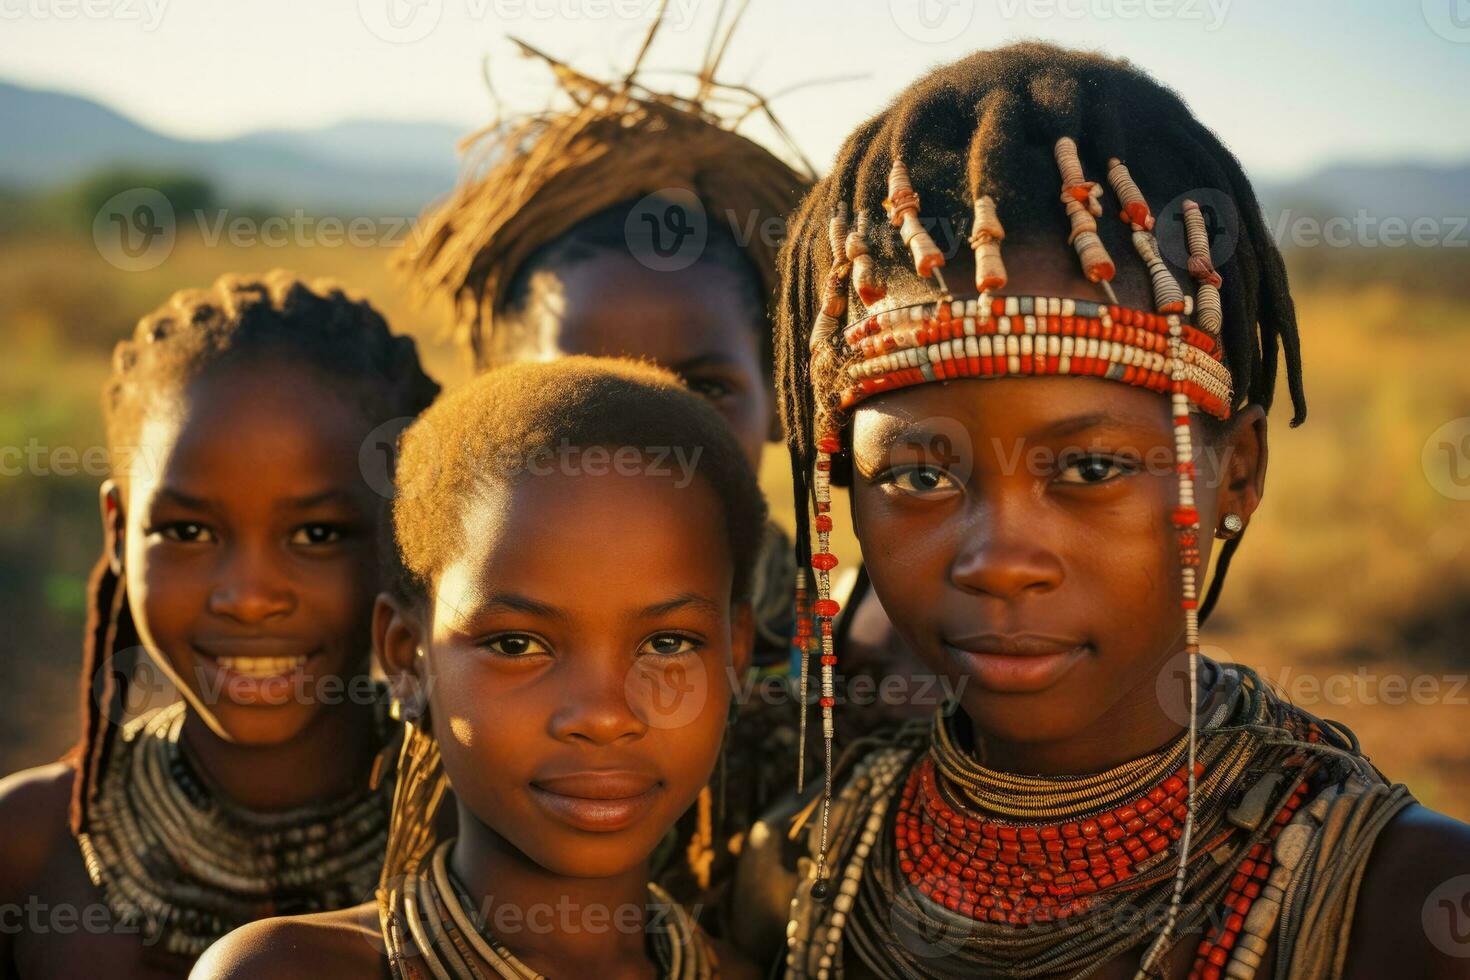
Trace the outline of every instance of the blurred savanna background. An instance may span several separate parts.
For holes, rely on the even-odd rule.
[[[819,171],[844,133],[929,64],[1024,35],[1125,53],[1175,86],[1235,149],[1253,175],[1292,276],[1305,355],[1310,420],[1298,430],[1273,422],[1267,499],[1243,544],[1206,640],[1211,654],[1252,664],[1301,705],[1354,727],[1375,762],[1427,804],[1470,819],[1470,290],[1470,128],[1446,78],[1470,79],[1459,21],[1438,21],[1433,4],[1397,14],[1355,2],[1361,28],[1334,53],[1357,74],[1322,67],[1331,84],[1295,73],[1296,44],[1315,43],[1278,4],[1223,4],[1220,22],[1106,20],[1042,17],[1027,4],[972,5],[962,27],[897,0],[849,14],[831,2],[784,14],[757,0],[731,49],[733,69],[767,91],[827,78],[775,107]],[[97,490],[106,461],[98,398],[114,344],[174,289],[209,284],[218,274],[286,268],[347,283],[418,340],[431,373],[451,385],[468,375],[435,307],[415,304],[391,260],[413,233],[409,219],[454,183],[456,139],[489,120],[480,56],[508,33],[523,35],[597,73],[624,64],[657,4],[610,26],[563,4],[541,19],[434,3],[403,8],[414,17],[437,8],[435,23],[378,18],[367,1],[325,14],[268,2],[216,17],[164,4],[156,24],[48,20],[33,10],[0,26],[8,36],[0,58],[0,657],[0,773],[56,758],[74,737],[86,574],[100,551]],[[819,31],[824,17],[840,18],[886,57],[865,57]],[[496,63],[521,95],[550,90],[539,67]],[[789,518],[785,470],[774,448],[765,475],[775,509]],[[680,6],[701,46],[719,4]],[[1417,91],[1386,48],[1412,55],[1436,90]],[[653,52],[655,64],[690,67],[676,39]],[[829,65],[812,37],[833,39]],[[858,61],[872,71],[838,79]]]

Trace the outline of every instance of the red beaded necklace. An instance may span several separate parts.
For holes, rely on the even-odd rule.
[[[901,870],[918,891],[950,910],[979,920],[1017,925],[1064,919],[1089,908],[1094,894],[1132,879],[1153,858],[1179,839],[1187,812],[1187,771],[1183,769],[1127,804],[1085,819],[1018,824],[993,820],[974,810],[956,808],[940,791],[933,759],[926,757],[914,767],[902,791],[895,830]]]

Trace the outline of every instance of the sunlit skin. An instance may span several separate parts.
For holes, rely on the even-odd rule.
[[[564,355],[621,356],[647,359],[676,373],[727,420],[753,468],[759,468],[763,444],[779,436],[774,413],[774,396],[762,364],[761,335],[769,330],[763,311],[752,302],[750,286],[740,277],[752,274],[703,260],[677,271],[654,271],[624,252],[603,251],[532,272],[524,310],[530,341],[520,354],[523,358],[550,359]]]
[[[364,784],[375,748],[371,704],[364,697],[370,660],[372,609],[377,589],[376,523],[387,514],[382,501],[365,485],[358,467],[358,447],[372,425],[350,394],[305,368],[272,358],[207,374],[177,395],[161,397],[142,419],[132,467],[102,488],[101,506],[108,551],[126,580],[133,616],[149,655],[183,693],[188,706],[183,739],[205,778],[222,794],[239,804],[269,812],[340,797]],[[58,765],[18,774],[0,783],[0,807],[6,829],[0,863],[0,902],[37,900],[51,907],[101,910],[102,895],[89,881],[66,822],[72,769]],[[105,961],[109,977],[183,977],[191,964],[148,952],[136,930],[30,930],[0,938],[0,976],[86,975]],[[261,683],[222,676],[217,657],[287,657],[308,656],[297,677]]]
[[[459,832],[449,866],[496,923],[497,910],[526,911],[526,928],[496,931],[496,938],[531,968],[551,977],[655,978],[640,918],[632,928],[592,928],[587,923],[617,921],[609,912],[646,905],[650,853],[708,782],[717,758],[735,675],[747,665],[753,634],[749,605],[732,602],[732,566],[718,497],[700,478],[680,488],[677,479],[645,475],[571,475],[558,473],[495,489],[467,509],[464,550],[438,574],[428,602],[380,598],[376,617],[377,645],[386,668],[409,705],[426,691],[428,713],[457,802]],[[205,976],[336,976],[387,975],[375,937],[378,909],[371,904],[339,913],[258,924],[210,951]],[[725,976],[752,976],[728,949],[720,951]],[[532,927],[530,909],[575,909],[545,917],[545,929]]]
[[[1144,390],[1096,379],[1030,378],[925,384],[869,400],[855,410],[850,431],[854,523],[873,585],[899,634],[928,669],[967,683],[960,703],[976,735],[976,749],[991,768],[1033,774],[1084,774],[1143,755],[1179,735],[1183,727],[1160,698],[1160,675],[1183,649],[1177,538],[1168,520],[1178,493],[1167,399]],[[1428,893],[1447,878],[1446,866],[1470,870],[1470,828],[1415,805],[1381,836],[1362,888],[1347,976],[1380,978],[1412,961],[1414,976],[1465,977],[1467,966],[1431,948],[1417,919]],[[1209,561],[1209,537],[1227,511],[1249,522],[1262,498],[1266,460],[1266,422],[1261,409],[1250,405],[1210,438],[1198,422],[1193,426],[1204,561]],[[1008,249],[1012,293],[1103,299],[1058,250]],[[1096,977],[1132,977],[1139,950],[1105,964]],[[1169,976],[1186,976],[1194,943],[1185,942],[1171,956]],[[1122,303],[1147,308],[1148,294],[1136,282],[1118,284]],[[957,262],[949,281],[968,282],[969,270]],[[1262,969],[1273,969],[1274,947]],[[897,296],[900,304],[924,298]]]

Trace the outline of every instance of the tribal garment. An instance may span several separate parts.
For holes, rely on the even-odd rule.
[[[542,975],[528,967],[486,929],[484,913],[447,867],[447,856],[454,843],[452,839],[439,844],[431,857],[387,892],[388,913],[382,915],[390,969],[397,980],[481,980],[491,976],[519,980],[546,980]],[[659,966],[660,980],[712,980],[719,975],[718,962],[706,936],[688,914],[665,891],[652,883],[648,884],[650,917],[646,925],[650,952]],[[479,965],[481,961],[491,967],[489,974]]]
[[[963,717],[940,714],[927,729],[917,725],[857,752],[833,801],[826,863],[836,890],[824,901],[813,897],[819,841],[809,807],[791,830],[805,851],[788,927],[787,977],[841,977],[845,955],[856,954],[877,976],[915,978],[1087,976],[1101,965],[1149,941],[1169,910],[1187,805],[1186,738],[1106,772],[1082,777],[1022,777],[984,769],[965,745],[969,729]],[[1377,834],[1413,800],[1402,786],[1390,786],[1360,753],[1351,731],[1282,702],[1248,667],[1207,665],[1214,697],[1201,708],[1197,747],[1194,828],[1175,940],[1199,934],[1191,978],[1251,980],[1274,942],[1279,976],[1296,980],[1340,975],[1350,934],[1357,889]]]
[[[87,830],[78,837],[88,874],[119,921],[140,927],[147,942],[175,955],[198,957],[215,941],[239,926],[269,916],[304,914],[344,908],[372,897],[386,846],[392,779],[339,800],[275,813],[259,813],[237,806],[215,794],[196,771],[179,739],[186,711],[181,701],[136,719],[119,731],[100,791],[89,808]],[[380,727],[387,739],[386,717]]]

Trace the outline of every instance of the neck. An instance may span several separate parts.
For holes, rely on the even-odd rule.
[[[523,962],[544,976],[652,976],[652,963],[648,958],[645,933],[649,872],[647,860],[614,877],[580,878],[561,875],[542,867],[488,827],[462,804],[458,804],[459,834],[449,858],[451,870],[477,904],[473,911],[493,936]]]
[[[1011,741],[987,732],[982,721],[967,711],[970,727],[984,751],[978,755],[986,769],[1017,774],[1048,776],[1085,775],[1100,772],[1155,752],[1183,734],[1187,728],[1161,706],[1155,674],[1150,672],[1139,685],[1125,694],[1115,705],[1091,724],[1059,741]],[[1210,674],[1202,670],[1200,700],[1196,715],[1202,719],[1213,708],[1218,691],[1206,686]],[[976,751],[980,745],[969,745],[970,751]]]
[[[262,812],[281,811],[345,797],[365,787],[379,747],[372,704],[353,703],[355,699],[344,699],[343,704],[326,707],[301,731],[286,742],[267,745],[243,745],[222,739],[191,709],[187,711],[180,738],[210,786],[228,800],[246,809]]]

